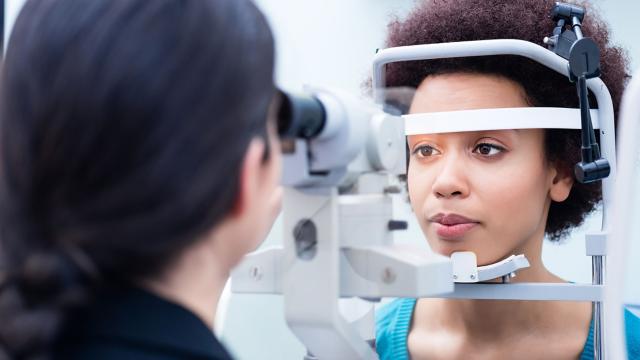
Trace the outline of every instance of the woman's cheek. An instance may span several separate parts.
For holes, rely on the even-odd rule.
[[[427,171],[421,170],[416,167],[409,166],[408,177],[408,184],[409,196],[412,208],[417,215],[421,214],[421,211],[427,198],[431,188],[430,177]]]

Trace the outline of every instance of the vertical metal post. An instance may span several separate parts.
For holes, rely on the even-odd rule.
[[[604,360],[605,356],[603,336],[604,322],[604,318],[603,305],[601,301],[593,302],[593,316],[594,326],[593,330],[594,340],[594,360]],[[595,285],[604,285],[604,256],[597,255],[592,257],[592,283]]]
[[[326,187],[308,191],[292,188],[285,188],[283,198],[284,244],[283,273],[282,285],[285,310],[285,316],[288,326],[309,351],[306,359],[347,360],[355,359],[370,360],[379,359],[375,352],[352,325],[341,315],[338,301],[340,297],[340,259],[339,204],[337,187]]]

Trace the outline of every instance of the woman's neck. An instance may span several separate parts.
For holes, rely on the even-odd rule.
[[[433,310],[441,314],[443,323],[450,325],[451,329],[455,329],[474,337],[481,337],[490,334],[492,338],[498,335],[513,335],[515,330],[535,328],[544,323],[548,323],[550,313],[559,306],[559,302],[532,301],[485,300],[464,299],[432,299]],[[523,270],[518,273],[517,277],[513,278],[512,282],[565,282],[550,272],[540,264],[530,260],[531,267]]]
[[[417,307],[414,320],[418,326],[433,326],[460,334],[465,334],[477,340],[488,336],[492,339],[499,339],[501,335],[513,336],[518,331],[544,326],[553,325],[558,319],[547,315],[559,310],[563,311],[574,303],[545,301],[524,301],[457,299],[421,299],[422,306]],[[542,235],[538,241],[529,241],[527,246],[514,250],[514,254],[525,254],[531,266],[519,271],[510,282],[546,282],[559,283],[565,281],[547,270],[541,259]]]
[[[211,250],[209,241],[201,241],[185,251],[168,268],[163,274],[155,278],[140,282],[140,286],[163,298],[182,306],[194,314],[213,330],[216,311],[219,299],[229,275],[230,266],[226,266],[226,261],[217,258],[216,252]]]

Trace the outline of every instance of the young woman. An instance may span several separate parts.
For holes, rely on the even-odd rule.
[[[227,359],[231,358],[212,333],[217,301],[231,268],[263,239],[278,211],[280,159],[273,123],[267,119],[275,94],[273,79],[274,50],[271,34],[264,17],[249,0],[134,0],[122,1],[28,0],[16,22],[2,70],[1,97],[1,149],[0,204],[2,271],[0,294],[0,358],[121,359]]]
[[[444,256],[459,251],[472,251],[477,255],[479,265],[492,264],[513,254],[524,254],[532,266],[518,272],[515,282],[566,282],[545,268],[540,256],[545,235],[552,241],[557,241],[582,222],[601,199],[600,184],[585,185],[574,181],[572,167],[580,158],[580,131],[527,129],[521,130],[480,131],[408,136],[410,156],[408,182],[412,208],[431,248]],[[377,317],[377,349],[382,359],[593,359],[593,329],[590,303],[437,299],[399,299],[382,308]],[[530,60],[511,55],[398,63],[387,66],[387,86],[409,86],[418,89],[410,107],[411,113],[540,106],[578,108],[575,86],[566,78]],[[518,39],[539,43],[553,28],[554,24],[549,15],[554,3],[550,1],[532,0],[501,1],[444,0],[421,2],[405,20],[391,23],[388,47],[499,38]],[[609,88],[617,111],[626,78],[626,61],[623,50],[609,45],[607,29],[594,13],[587,13],[583,29],[585,36],[593,37],[601,49],[602,79]],[[640,320],[627,311],[628,341],[631,359],[640,356]]]

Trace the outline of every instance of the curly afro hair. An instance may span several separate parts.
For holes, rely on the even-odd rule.
[[[389,25],[387,47],[492,39],[518,39],[541,44],[544,37],[549,35],[555,25],[550,15],[555,0],[427,0],[420,3],[405,19],[392,21]],[[510,79],[523,86],[531,106],[558,107],[579,107],[575,86],[566,77],[531,60],[517,56],[488,56],[480,57],[399,62],[387,65],[386,82],[388,87],[408,86],[416,87],[429,75],[459,72],[469,72],[495,75]],[[610,44],[608,26],[590,8],[588,3],[580,2],[587,10],[582,29],[585,36],[589,36],[598,44],[601,54],[601,77],[611,93],[616,118],[621,97],[628,78],[628,59],[624,50]],[[549,240],[557,241],[566,236],[570,229],[583,223],[586,216],[595,209],[601,198],[601,183],[581,184],[576,182],[565,202],[552,202],[545,230]],[[580,161],[581,140],[579,131],[552,129],[545,132],[545,150],[547,159],[557,165],[561,171],[572,173],[574,164]]]

